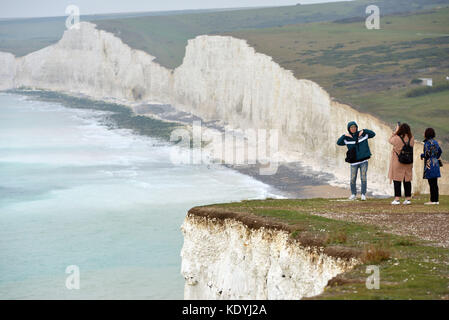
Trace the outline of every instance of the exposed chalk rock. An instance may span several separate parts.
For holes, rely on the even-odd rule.
[[[0,90],[10,89],[15,87],[16,64],[16,59],[13,54],[4,52],[0,52]]]
[[[289,241],[288,231],[265,229],[267,228],[251,229],[241,222],[233,219],[226,219],[218,222],[216,218],[200,217],[188,214],[182,226],[182,230],[184,237],[184,244],[181,252],[182,262],[181,272],[185,279],[184,299],[297,299],[314,296],[322,293],[329,280],[341,273],[349,270],[359,263],[355,258],[343,259],[329,256],[317,249],[302,247],[297,243]]]
[[[79,30],[67,30],[60,41],[55,44],[16,59],[16,87],[21,86],[84,94],[96,99],[111,98],[122,99],[134,101],[145,100],[167,100],[170,93],[168,84],[170,71],[153,62],[154,57],[142,51],[131,49],[118,38],[108,32],[97,30],[92,23],[82,22]]]
[[[0,90],[11,88],[27,87],[73,93],[80,93],[95,99],[107,100],[112,99],[132,103],[149,101],[170,104],[179,110],[189,112],[205,120],[218,120],[232,129],[278,129],[279,146],[277,154],[271,156],[272,161],[300,161],[315,171],[331,174],[335,177],[333,183],[347,186],[349,178],[349,165],[344,162],[346,148],[337,146],[336,141],[346,130],[347,121],[356,120],[360,128],[368,128],[376,131],[376,137],[370,140],[370,147],[373,155],[369,162],[368,177],[368,190],[378,194],[391,194],[392,188],[387,178],[391,147],[388,142],[392,129],[373,116],[359,112],[348,106],[334,101],[319,85],[311,81],[296,79],[291,72],[282,68],[268,56],[257,52],[243,40],[227,36],[212,36],[202,35],[188,41],[183,64],[174,70],[167,69],[154,62],[154,57],[142,51],[132,49],[111,33],[96,29],[94,24],[82,21],[80,29],[66,30],[60,42],[16,59],[10,53],[0,53]],[[428,192],[426,181],[422,179],[423,166],[419,156],[422,150],[422,144],[416,142],[413,191]],[[444,166],[440,187],[440,193],[449,195],[449,166]]]

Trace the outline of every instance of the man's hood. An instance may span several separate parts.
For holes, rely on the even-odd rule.
[[[352,135],[352,133],[350,131],[350,127],[353,125],[355,125],[357,130],[356,129],[356,134],[358,130],[358,126],[356,122],[355,121],[351,121],[347,124],[347,128],[348,132]]]

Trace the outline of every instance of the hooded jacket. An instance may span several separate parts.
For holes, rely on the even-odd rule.
[[[426,179],[438,178],[441,177],[440,166],[438,160],[441,156],[442,152],[441,148],[436,140],[432,139],[425,139],[424,142],[424,153],[421,154],[421,159],[424,159],[425,163],[424,168],[424,173],[423,178]]]
[[[371,153],[369,148],[368,139],[375,137],[375,132],[367,129],[363,129],[363,134],[359,137],[357,145],[356,142],[358,134],[359,136],[358,124],[354,121],[352,121],[347,124],[347,129],[352,138],[347,137],[346,135],[342,135],[337,141],[337,145],[344,146],[346,145],[348,149],[356,148],[356,161],[358,162],[366,160],[371,157]],[[355,125],[357,129],[353,135],[350,131],[350,126]]]

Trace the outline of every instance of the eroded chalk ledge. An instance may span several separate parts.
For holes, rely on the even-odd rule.
[[[314,239],[302,237],[294,240],[290,235],[292,227],[286,224],[247,213],[234,212],[218,208],[197,207],[190,209],[181,228],[184,238],[184,243],[181,252],[182,261],[181,272],[185,279],[184,299],[300,299],[321,294],[329,281],[338,275],[350,270],[360,262],[360,252],[342,247],[323,247],[316,243]]]

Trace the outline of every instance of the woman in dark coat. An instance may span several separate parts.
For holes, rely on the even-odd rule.
[[[423,178],[428,180],[429,185],[430,189],[430,195],[431,197],[430,202],[424,203],[427,205],[439,204],[439,194],[438,183],[437,179],[441,177],[440,170],[439,158],[441,157],[442,151],[438,143],[435,139],[435,132],[433,128],[428,128],[425,130],[424,151],[421,155],[421,159],[424,159],[424,174]]]

